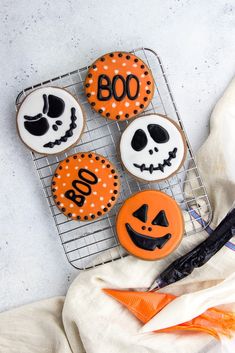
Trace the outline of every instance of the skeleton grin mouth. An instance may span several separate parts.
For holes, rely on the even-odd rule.
[[[140,165],[135,163],[133,163],[133,165],[141,170],[141,172],[145,171],[149,171],[150,175],[151,173],[152,175],[153,171],[159,170],[162,172],[164,172],[164,168],[167,166],[171,166],[171,160],[175,158],[176,158],[177,148],[175,148],[167,154],[169,154],[169,156],[168,158],[163,160],[163,163],[160,163],[156,166],[155,166],[152,164],[149,165],[151,166],[146,166],[144,163]]]
[[[42,146],[45,147],[52,148],[56,145],[60,145],[62,143],[60,142],[65,142],[67,141],[69,137],[73,136],[73,131],[77,126],[78,125],[74,122],[77,120],[76,114],[76,110],[73,106],[71,109],[71,120],[70,127],[65,133],[65,134],[58,139],[55,140],[47,143]]]
[[[162,237],[156,238],[148,236],[142,235],[144,234],[139,233],[132,228],[129,223],[124,224],[128,233],[131,239],[136,246],[145,250],[152,251],[153,251],[157,248],[162,250],[163,247],[168,241],[172,236],[170,233],[167,234]]]

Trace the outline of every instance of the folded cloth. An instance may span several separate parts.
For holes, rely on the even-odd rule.
[[[213,215],[212,226],[216,226],[224,217],[231,206],[235,199],[235,152],[234,154],[235,141],[235,79],[233,79],[229,86],[220,100],[219,100],[214,109],[210,121],[210,134],[206,141],[197,154],[197,162],[207,190],[213,209]]]
[[[178,249],[168,257],[158,262],[146,262],[130,256],[80,274],[70,287],[63,306],[63,300],[57,298],[44,302],[31,305],[9,312],[0,314],[0,353],[32,353],[36,352],[50,353],[54,352],[65,353],[128,353],[132,352],[139,353],[210,353],[214,352],[219,353],[218,343],[209,335],[201,333],[139,333],[142,325],[126,308],[103,293],[102,288],[147,288],[162,270],[177,257],[184,254],[208,236],[208,232],[204,231],[183,239]],[[198,153],[197,160],[200,171],[206,186],[213,211],[212,225],[216,226],[229,210],[235,198],[235,140],[233,135],[235,130],[235,78],[216,106],[212,114],[210,135]],[[212,298],[221,282],[233,274],[235,267],[235,245],[231,241],[206,264],[193,272],[190,276],[164,289],[164,291],[177,296],[175,309],[172,301],[170,313],[166,313],[165,319],[169,325],[178,323],[174,316],[171,322],[172,313],[184,312],[184,305],[180,300],[180,296],[186,295],[190,304],[190,294],[196,301],[197,295],[207,288]],[[200,207],[202,214],[206,206],[202,199],[198,198],[196,208]],[[190,315],[195,317],[199,315],[197,306],[191,310]],[[187,196],[192,196],[192,189],[186,186],[185,192]]]
[[[62,313],[64,302],[64,297],[57,297],[36,303],[18,308],[14,310],[5,312],[0,315],[0,353],[50,353],[54,352],[59,353],[71,353],[69,343],[65,334],[62,319]]]

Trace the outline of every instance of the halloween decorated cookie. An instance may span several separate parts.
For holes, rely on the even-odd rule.
[[[83,130],[84,122],[84,115],[80,105],[74,97],[67,91],[63,89],[55,87],[42,87],[28,94],[21,104],[17,114],[17,124],[19,133],[22,140],[28,147],[37,152],[43,154],[54,154],[59,153],[69,148],[78,141]]]
[[[109,212],[114,205],[118,197],[119,191],[119,177],[115,167],[107,159],[100,155],[91,152],[87,153],[84,152],[73,155],[59,163],[54,175],[52,182],[52,194],[56,205],[65,215],[75,220],[87,221],[88,220],[93,220]]]
[[[186,156],[186,143],[181,129],[175,122],[168,118],[156,114],[152,114],[137,118],[127,126],[121,137],[120,144],[120,156],[123,164],[127,171],[138,179],[148,181],[158,181],[163,180],[173,175],[182,165]]]
[[[178,246],[181,241],[184,230],[184,223],[181,210],[176,201],[166,194],[156,190],[145,190],[137,193],[126,200],[119,211],[116,222],[116,231],[121,245],[131,254],[137,257],[147,260],[155,260],[160,259],[168,255]]]
[[[130,53],[126,52],[113,52],[102,56],[98,59],[90,67],[85,82],[85,90],[87,98],[92,108],[103,116],[113,120],[124,120],[129,119],[141,113],[149,104],[153,96],[154,90],[154,81],[150,70],[146,64],[141,59]]]

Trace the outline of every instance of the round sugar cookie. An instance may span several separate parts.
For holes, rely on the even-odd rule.
[[[156,190],[147,190],[139,192],[127,199],[119,210],[116,221],[116,231],[121,245],[131,254],[142,259],[149,260],[155,260],[160,259],[170,254],[181,242],[184,230],[184,222],[181,210],[176,201],[166,194]]]
[[[60,153],[77,143],[83,130],[85,118],[81,107],[77,100],[66,90],[56,87],[43,87],[33,91],[25,97],[19,108],[17,115],[17,123],[19,134],[23,142],[31,149],[36,152],[46,155]]]
[[[116,202],[118,197],[120,184],[118,175],[115,167],[111,164],[109,160],[102,156],[91,152],[83,152],[67,157],[66,159],[59,163],[52,180],[52,194],[56,205],[66,216],[76,220],[86,221],[95,219],[110,211]]]
[[[187,150],[186,143],[182,130],[173,120],[156,114],[152,114],[137,118],[127,126],[121,137],[120,144],[120,156],[123,164],[127,171],[138,179],[151,182],[163,180],[168,178],[178,171],[181,167],[185,159]]]
[[[154,80],[151,72],[148,66],[139,57],[127,52],[113,52],[104,55],[98,59],[90,66],[85,82],[85,90],[88,101],[93,109],[98,112],[103,116],[113,120],[124,120],[129,119],[139,114],[149,105],[154,93]]]

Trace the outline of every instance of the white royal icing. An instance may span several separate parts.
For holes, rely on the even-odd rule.
[[[155,181],[168,178],[171,175],[180,167],[185,155],[185,144],[180,131],[171,120],[155,114],[152,114],[137,118],[131,123],[128,126],[123,133],[120,142],[120,153],[122,161],[126,169],[133,175],[140,179],[148,181]]]
[[[17,121],[19,133],[22,140],[27,145],[33,150],[39,153],[46,154],[53,154],[62,152],[77,142],[82,132],[84,123],[84,116],[81,108],[79,104],[76,100],[70,93],[63,89],[54,87],[41,87],[43,88],[36,89],[25,98],[20,107],[17,116]]]

